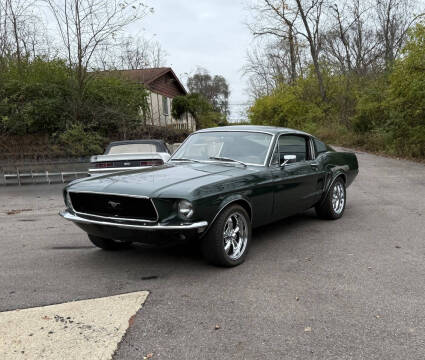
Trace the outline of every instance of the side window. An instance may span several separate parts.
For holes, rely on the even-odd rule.
[[[166,96],[162,96],[162,104],[163,114],[165,115],[169,115],[168,98]]]
[[[280,163],[284,161],[284,155],[296,155],[296,162],[306,161],[310,159],[310,152],[308,148],[308,143],[306,138],[302,136],[294,135],[280,135],[278,146],[279,150]]]
[[[315,139],[314,138],[314,142],[315,148],[316,156],[320,156],[319,155],[328,151],[326,144],[325,144],[319,140]]]

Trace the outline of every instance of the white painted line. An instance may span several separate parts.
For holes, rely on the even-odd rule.
[[[5,360],[27,359],[70,360],[111,359],[113,354],[126,331],[133,321],[133,317],[143,304],[148,296],[148,291],[138,292],[96,299],[78,301],[48,306],[0,313],[0,359]]]

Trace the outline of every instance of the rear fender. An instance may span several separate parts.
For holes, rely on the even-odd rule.
[[[325,190],[318,204],[322,204],[323,202],[326,198],[332,186],[336,180],[337,178],[342,177],[345,183],[347,182],[347,178],[346,171],[350,168],[347,165],[334,167],[331,170],[330,176],[328,176],[328,180],[326,184]]]

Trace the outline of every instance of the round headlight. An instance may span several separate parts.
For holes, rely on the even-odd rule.
[[[181,200],[178,205],[178,211],[179,215],[185,219],[191,218],[194,212],[193,210],[192,203],[186,200]]]

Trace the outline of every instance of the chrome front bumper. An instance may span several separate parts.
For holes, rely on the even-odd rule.
[[[163,225],[159,224],[151,225],[138,225],[121,223],[102,221],[89,219],[81,217],[77,215],[73,214],[66,210],[63,211],[58,214],[67,220],[77,223],[93,225],[108,226],[116,227],[125,229],[136,230],[144,230],[148,231],[163,230],[194,230],[198,229],[199,232],[202,232],[208,226],[208,222],[204,221],[193,223],[188,224],[172,225]]]

